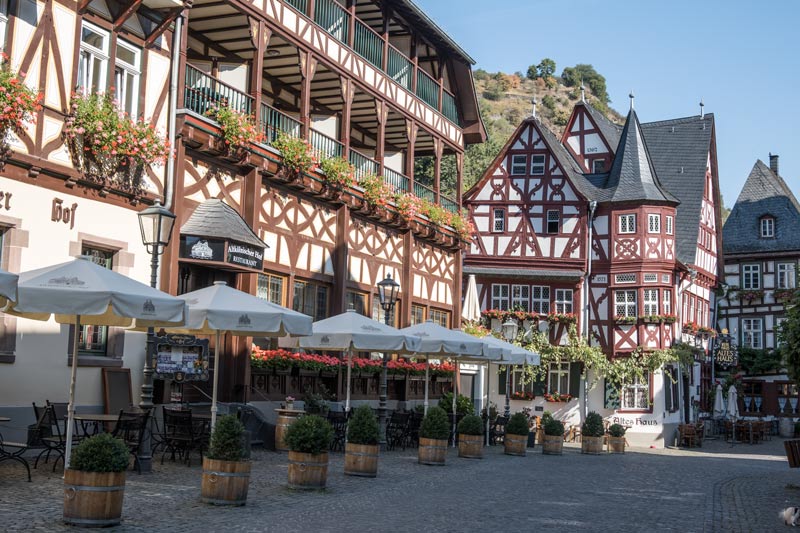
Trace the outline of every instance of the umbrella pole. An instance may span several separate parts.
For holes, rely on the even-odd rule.
[[[424,408],[424,414],[427,414],[429,402],[429,357],[430,356],[426,355],[425,372],[425,383],[424,400],[423,404]]]
[[[458,382],[460,378],[460,363],[456,360],[456,364],[454,376],[453,399],[452,405],[453,419],[452,431],[453,437],[453,447],[456,448],[456,426],[457,422],[456,399],[458,394],[459,384]]]
[[[221,336],[220,330],[216,330],[215,349],[214,374],[213,383],[211,414],[211,430],[213,431],[216,422],[217,412],[218,373],[219,367],[219,348]]]
[[[351,387],[351,378],[352,356],[352,346],[348,349],[347,360],[346,386],[346,395],[345,412],[349,413],[350,409]]]
[[[490,423],[490,375],[491,363],[487,361],[485,378],[486,384],[486,401],[485,405],[486,415],[486,425],[485,438],[486,446],[489,446]]]
[[[77,370],[78,350],[80,331],[80,315],[76,315],[75,328],[73,337],[72,356],[71,376],[69,394],[68,415],[66,431],[66,445],[64,461],[64,465],[65,471],[70,465],[71,451],[72,447],[74,419],[75,409],[75,387]]]

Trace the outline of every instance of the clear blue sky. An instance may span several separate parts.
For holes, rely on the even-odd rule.
[[[721,189],[727,206],[732,207],[750,170],[758,157],[767,164],[769,152],[780,155],[780,172],[796,196],[800,196],[800,108],[796,102],[800,91],[800,2],[792,0],[753,1],[723,0],[653,2],[648,0],[415,0],[417,4],[478,62],[474,68],[511,73],[522,71],[546,56],[556,61],[558,74],[566,66],[589,62],[606,78],[612,106],[624,113],[629,109],[628,95],[632,88],[636,96],[636,109],[641,121],[653,121],[699,114],[699,100],[703,97],[706,111],[715,113]]]

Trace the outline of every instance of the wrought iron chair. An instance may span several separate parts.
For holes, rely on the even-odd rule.
[[[335,412],[330,410],[327,417],[328,421],[334,429],[334,437],[331,442],[330,447],[330,451],[344,451],[346,441],[347,427],[347,413],[339,411]]]
[[[410,414],[403,446],[414,447],[418,447],[419,443],[419,431],[424,414],[420,412],[413,412]]]
[[[56,458],[52,467],[54,472],[60,459],[63,464],[66,447],[66,438],[62,430],[61,424],[53,405],[48,405],[41,411],[39,441],[44,445],[44,449],[38,455],[34,463],[34,468],[38,468],[38,463],[42,455],[46,455],[45,460],[45,464],[49,461],[50,454],[55,452]]]
[[[405,413],[393,412],[386,428],[386,440],[388,449],[392,450],[399,445],[405,450],[405,442],[410,415],[410,413]]]
[[[141,466],[139,457],[142,441],[148,428],[149,412],[125,412],[122,409],[112,435],[124,441],[134,459],[134,466],[141,475]]]
[[[198,450],[202,460],[203,452],[203,434],[202,427],[193,422],[191,410],[180,411],[163,408],[164,430],[164,449],[161,460],[162,465],[166,454],[171,452],[171,458],[174,462],[176,453],[190,467],[191,451]]]

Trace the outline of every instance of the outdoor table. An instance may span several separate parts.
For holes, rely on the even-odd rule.
[[[119,414],[75,414],[73,417],[76,423],[80,423],[84,436],[92,436],[100,433],[100,426],[105,424],[117,422],[119,419]]]

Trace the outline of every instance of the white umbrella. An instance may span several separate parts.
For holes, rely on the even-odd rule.
[[[0,269],[0,309],[4,308],[8,303],[9,301],[14,302],[17,298],[17,293],[18,275]]]
[[[734,385],[731,385],[728,392],[728,417],[734,420],[739,418],[739,413],[737,397],[737,391]]]
[[[481,318],[480,306],[475,277],[474,275],[469,275],[462,310],[462,318],[467,321],[476,322]]]
[[[720,418],[724,417],[725,413],[725,406],[723,398],[723,390],[721,384],[717,384],[716,388],[715,395],[713,410],[713,418]]]
[[[190,334],[215,335],[215,353],[211,416],[211,429],[215,426],[217,410],[219,359],[219,349],[222,331],[238,336],[265,336],[270,337],[290,335],[295,336],[310,335],[312,331],[312,318],[306,315],[280,306],[228,286],[225,282],[218,281],[211,286],[178,296],[186,302],[188,311],[186,324],[179,328],[170,330]]]
[[[350,411],[350,389],[352,358],[353,351],[368,351],[398,353],[414,353],[419,350],[420,338],[364,316],[351,309],[344,313],[312,323],[312,335],[299,338],[299,346],[305,349],[347,352],[347,381],[345,410]]]
[[[79,332],[81,324],[144,328],[149,327],[165,327],[183,324],[185,315],[185,302],[92,262],[89,257],[82,256],[72,261],[23,273],[19,277],[17,302],[4,312],[13,315],[38,320],[48,320],[53,314],[57,323],[75,325],[73,341],[65,457],[65,469],[69,466],[71,451],[74,414],[74,396],[77,368]]]

